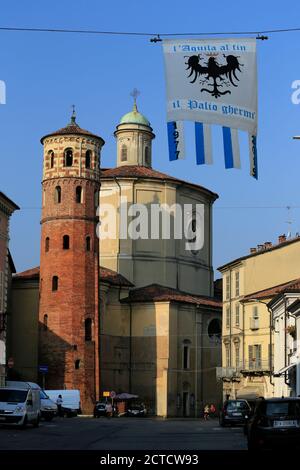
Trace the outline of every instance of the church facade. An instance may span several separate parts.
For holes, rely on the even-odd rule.
[[[15,359],[15,373],[23,378],[45,384],[47,389],[75,388],[80,390],[83,410],[90,412],[95,401],[101,397],[104,391],[126,392],[138,395],[152,413],[161,416],[198,416],[205,402],[217,403],[221,402],[221,389],[216,380],[216,368],[221,362],[221,301],[214,297],[212,258],[212,207],[217,195],[205,188],[156,171],[152,167],[152,142],[155,136],[148,120],[139,112],[135,103],[133,110],[122,117],[115,131],[117,143],[117,167],[100,171],[100,157],[104,139],[79,127],[74,114],[66,127],[43,137],[42,142],[44,148],[40,267],[17,274],[13,277],[12,318],[10,333],[11,354]],[[133,237],[121,235],[125,216],[127,228],[139,212],[146,211],[150,218],[141,223],[138,230],[143,231],[146,225],[149,233],[153,234],[151,211],[154,205],[158,208],[171,207],[190,207],[189,218],[183,221],[195,229],[194,207],[202,207],[203,243],[197,250],[187,250],[185,238],[163,237],[161,230],[155,236]],[[102,236],[106,221],[105,207],[113,207],[116,231],[108,236]],[[48,374],[43,378],[39,373],[39,365],[48,365]],[[174,211],[168,219],[174,231]],[[30,347],[22,351],[29,340]]]

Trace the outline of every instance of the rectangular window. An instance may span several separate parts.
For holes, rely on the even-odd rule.
[[[227,277],[226,275],[225,281],[226,285],[225,283],[226,287],[226,300],[229,300],[230,298],[230,279],[229,274]]]
[[[238,304],[236,304],[235,311],[235,326],[239,327],[240,323],[240,305]]]
[[[261,361],[262,353],[262,346],[260,345],[254,344],[256,345],[249,345],[249,369],[254,369],[252,370],[261,369],[262,365]]]
[[[188,369],[189,367],[189,345],[184,345],[183,350],[183,369]]]
[[[230,307],[226,307],[226,328],[230,328]]]
[[[250,320],[250,327],[252,330],[256,330],[259,329],[259,318],[258,307],[256,306],[254,306],[252,312],[252,318]]]
[[[272,366],[271,367],[273,370],[274,366],[274,344],[269,344],[268,347],[268,367]]]
[[[227,344],[225,345],[226,361],[226,367],[230,367],[230,349],[229,344]]]
[[[240,294],[240,290],[239,281],[240,281],[239,276],[239,271],[235,272],[235,295],[237,298]]]

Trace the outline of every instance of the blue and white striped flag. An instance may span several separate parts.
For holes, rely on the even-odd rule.
[[[172,161],[185,158],[184,130],[184,125],[182,121],[173,121],[167,123],[168,134],[169,152],[169,160]]]
[[[207,124],[204,124],[200,122],[195,122],[195,129],[196,151],[196,160],[198,165],[205,164],[212,164],[213,162],[212,154],[211,131],[211,126]]]
[[[222,127],[223,133],[224,156],[225,158],[225,169],[232,168],[241,168],[240,158],[240,154],[238,138],[238,133],[237,129],[226,127]]]

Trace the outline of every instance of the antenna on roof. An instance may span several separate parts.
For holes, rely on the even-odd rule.
[[[287,238],[291,238],[292,234],[292,225],[293,221],[292,220],[290,210],[291,212],[291,206],[287,206],[286,208],[288,213],[288,220],[285,222],[289,225],[288,226]]]

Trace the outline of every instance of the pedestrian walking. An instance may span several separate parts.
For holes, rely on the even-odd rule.
[[[204,410],[204,419],[207,420],[208,420],[209,416],[210,409],[210,405],[206,404],[208,405],[205,405]]]
[[[113,410],[112,406],[110,402],[107,402],[105,407],[106,415],[107,417],[111,417],[112,416],[112,412]]]
[[[62,417],[63,416],[62,409],[62,404],[63,402],[62,395],[58,395],[56,402],[57,407],[58,411],[58,416]]]
[[[214,417],[216,412],[216,408],[214,404],[211,404],[210,407],[210,415]]]

